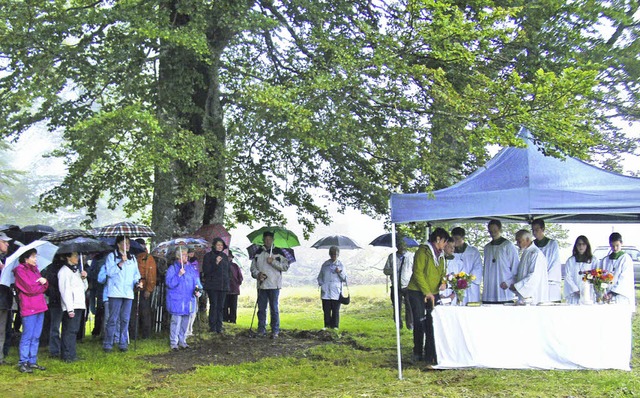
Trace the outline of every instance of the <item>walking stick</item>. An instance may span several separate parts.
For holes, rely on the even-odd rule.
[[[255,318],[257,308],[259,297],[259,288],[262,282],[258,280],[257,287],[257,293],[256,302],[254,306],[254,310],[250,326],[249,333],[249,337],[256,337],[254,336],[258,333],[254,333],[252,330],[253,323]]]

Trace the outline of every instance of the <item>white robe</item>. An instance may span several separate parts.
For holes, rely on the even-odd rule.
[[[564,297],[566,302],[570,304],[580,304],[580,296],[581,286],[583,282],[583,275],[579,273],[598,267],[598,261],[596,257],[593,257],[588,263],[582,262],[577,262],[575,256],[571,256],[566,262],[565,271],[566,269],[566,274],[564,282]],[[591,297],[592,302],[596,297]]]
[[[549,242],[544,246],[539,248],[546,257],[548,263],[547,272],[548,270],[549,298],[550,301],[561,301],[561,282],[562,276],[561,267],[561,263],[559,255],[559,247],[557,241],[549,238]]]
[[[514,286],[521,301],[527,298],[532,298],[532,304],[549,301],[549,290],[547,265],[547,259],[539,248],[532,243],[530,246],[524,249],[519,263]]]
[[[468,245],[463,253],[454,253],[454,260],[450,261],[456,265],[451,266],[458,270],[457,272],[463,271],[468,274],[476,276],[476,278],[465,291],[464,304],[471,302],[476,302],[480,301],[480,285],[482,284],[483,276],[483,266],[481,256],[479,250],[472,246]],[[448,271],[449,273],[453,271]]]
[[[499,245],[494,245],[491,242],[484,247],[484,264],[482,301],[502,302],[514,300],[515,296],[514,293],[508,289],[501,288],[500,285],[503,281],[509,286],[514,282],[519,260],[518,255],[518,251],[513,243],[505,240]]]
[[[623,304],[631,305],[635,313],[635,295],[634,278],[633,261],[629,254],[626,253],[619,258],[615,260],[610,259],[608,255],[601,260],[601,268],[612,273],[614,277],[612,283],[607,289],[608,292],[613,292],[617,294],[612,302]]]

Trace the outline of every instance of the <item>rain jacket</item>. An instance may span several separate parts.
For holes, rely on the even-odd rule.
[[[239,266],[235,262],[231,262],[230,273],[230,283],[229,294],[240,295],[240,286],[243,281],[243,275],[241,270]]]
[[[107,256],[106,266],[108,298],[117,298],[134,299],[134,288],[140,279],[140,275],[136,258],[127,252],[127,259],[120,269],[117,264],[121,261],[122,257],[118,251],[114,251]]]
[[[46,267],[42,272],[42,276],[46,278],[49,284],[46,294],[48,298],[48,307],[60,309],[61,307],[61,299],[59,286],[58,273],[61,268],[64,264],[59,261],[55,261],[55,262]]]
[[[15,275],[15,283],[20,305],[20,313],[22,317],[38,314],[48,310],[44,293],[48,287],[48,282],[43,285],[36,281],[42,277],[36,266],[25,264],[19,264],[13,271]]]
[[[321,289],[321,299],[326,300],[338,300],[342,289],[342,283],[347,281],[347,277],[345,273],[343,264],[338,259],[335,263],[330,260],[326,260],[322,265],[317,278],[318,284]],[[341,272],[339,273],[335,272],[338,268]]]
[[[204,277],[204,287],[206,290],[221,291],[226,292],[230,290],[230,264],[227,254],[213,250],[205,254],[203,261],[203,265],[202,269]],[[220,263],[216,264],[216,259],[219,255],[221,259]]]
[[[276,248],[269,250],[263,246],[259,249],[252,262],[251,267],[251,274],[253,278],[258,279],[259,272],[261,272],[267,275],[267,279],[257,285],[259,289],[280,289],[282,286],[282,272],[286,272],[289,268],[289,263],[288,261],[280,249]],[[271,255],[274,259],[271,265],[266,261]]]
[[[202,287],[198,273],[195,267],[190,263],[184,264],[185,274],[180,277],[179,273],[181,266],[180,262],[177,261],[167,269],[166,281],[167,290],[166,301],[167,311],[172,315],[188,315],[196,310],[196,303],[195,290]]]
[[[150,254],[145,252],[137,255],[137,259],[138,267],[141,279],[143,282],[143,290],[152,294],[156,286],[157,280],[157,268],[156,263],[154,257]]]
[[[76,309],[86,309],[85,291],[87,290],[88,286],[87,280],[82,278],[79,270],[74,270],[68,266],[64,265],[58,273],[58,280],[61,298],[62,308],[63,311],[72,311]]]

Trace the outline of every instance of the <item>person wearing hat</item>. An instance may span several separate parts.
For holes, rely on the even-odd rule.
[[[282,286],[282,272],[286,272],[289,268],[289,263],[281,249],[276,248],[273,244],[274,238],[274,234],[268,230],[263,233],[263,245],[257,251],[251,265],[251,276],[258,281],[258,337],[266,337],[266,310],[268,302],[270,310],[270,323],[272,334],[272,338],[277,338],[280,332],[279,313],[279,292]]]
[[[7,324],[10,317],[10,313],[13,302],[13,295],[10,288],[4,285],[0,285],[0,365],[5,363],[4,358],[7,354],[11,339],[9,333],[9,337],[6,333],[11,331],[11,327],[7,329]],[[12,240],[4,232],[0,232],[0,275],[4,268],[7,254],[8,256],[9,244]],[[6,346],[5,350],[5,342],[7,342]]]
[[[132,305],[131,318],[129,325],[129,334],[137,339],[135,327],[137,322],[139,322],[139,331],[141,339],[146,339],[150,337],[151,333],[151,296],[156,286],[157,278],[157,266],[154,258],[149,252],[144,239],[138,237],[135,241],[141,245],[145,251],[136,255],[140,277],[140,281],[143,289],[136,294]],[[136,314],[138,318],[136,321]]]

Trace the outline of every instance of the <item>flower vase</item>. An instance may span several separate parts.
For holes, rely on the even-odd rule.
[[[596,303],[599,304],[604,304],[604,291],[600,289],[596,288],[595,287]]]
[[[459,306],[464,306],[464,298],[465,294],[464,290],[458,290],[460,291],[456,291],[456,298],[457,296],[456,305]]]

